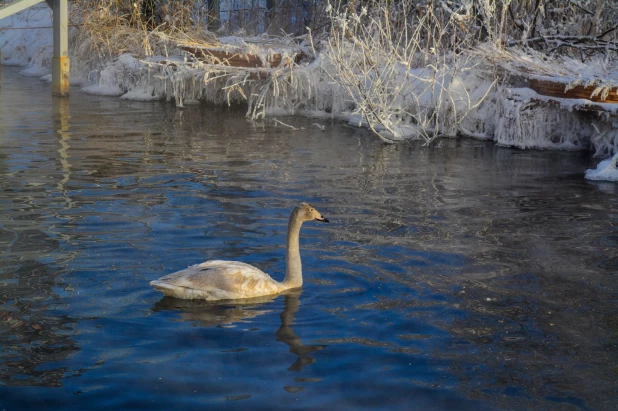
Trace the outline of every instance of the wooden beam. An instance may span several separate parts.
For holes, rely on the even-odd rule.
[[[17,0],[19,1],[14,1],[0,8],[0,19],[4,18],[19,12],[33,5],[40,3],[45,0]]]
[[[606,97],[602,98],[600,94],[593,96],[592,95],[597,86],[585,86],[579,85],[571,88],[565,91],[567,84],[563,83],[542,80],[530,79],[530,88],[537,92],[538,94],[555,97],[577,99],[587,99],[595,102],[606,103],[618,103],[618,87],[610,87]]]

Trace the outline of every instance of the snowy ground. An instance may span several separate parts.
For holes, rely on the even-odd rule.
[[[79,51],[89,49],[73,43],[71,59],[71,85],[80,87],[83,92],[135,100],[173,100],[178,106],[201,100],[221,104],[242,101],[248,96],[250,115],[300,114],[316,117],[335,117],[357,125],[363,125],[363,120],[355,114],[344,89],[333,82],[326,74],[329,62],[322,56],[295,69],[291,81],[277,83],[276,76],[260,89],[255,89],[244,71],[235,76],[218,77],[199,65],[185,63],[182,53],[164,56],[155,56],[140,60],[129,54],[123,54],[110,61],[102,61]],[[586,111],[589,100],[574,100],[543,97],[526,87],[496,86],[478,108],[471,111],[458,127],[455,134],[490,140],[494,140],[497,144],[525,149],[592,150],[598,158],[614,157],[599,164],[598,169],[586,172],[586,178],[618,181],[616,162],[618,154],[618,104],[608,104],[605,112]],[[1,64],[25,67],[22,74],[51,81],[52,40],[51,11],[45,4],[40,4],[11,17],[0,20],[0,34]],[[492,83],[493,70],[497,67],[515,72],[520,68],[535,68],[538,79],[568,81],[571,85],[586,84],[585,75],[594,76],[598,70],[606,82],[601,86],[610,87],[618,84],[618,70],[611,67],[591,67],[567,61],[552,65],[542,60],[522,53],[497,59],[483,69],[467,72],[449,83],[448,90],[457,96],[466,95],[473,99],[480,99]],[[411,137],[415,129],[408,119],[401,118],[398,128],[401,138]],[[174,61],[175,67],[158,64],[161,60]]]

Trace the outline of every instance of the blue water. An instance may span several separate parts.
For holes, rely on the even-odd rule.
[[[297,132],[268,120],[254,122],[245,118],[243,110],[198,106],[181,110],[164,103],[144,103],[84,95],[74,88],[69,99],[52,98],[49,84],[17,75],[17,69],[2,67],[0,99],[0,409],[218,409],[616,409],[618,376],[618,184],[584,181],[582,172],[596,164],[587,153],[512,150],[473,140],[444,140],[441,146],[425,148],[415,143],[385,146],[367,132],[322,119],[326,132],[313,125],[316,120],[293,117],[279,119],[298,128]],[[301,200],[313,203],[332,223],[304,224],[301,241],[305,283],[303,289],[259,301],[210,303],[164,298],[148,286],[150,280],[208,259],[234,259],[251,263],[281,280],[286,265],[283,259],[288,214]]]

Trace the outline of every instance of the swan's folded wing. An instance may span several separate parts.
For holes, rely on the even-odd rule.
[[[157,281],[176,287],[181,287],[224,295],[228,298],[243,298],[260,295],[266,295],[279,292],[281,286],[266,273],[248,264],[232,261],[213,260],[202,263],[163,277]]]

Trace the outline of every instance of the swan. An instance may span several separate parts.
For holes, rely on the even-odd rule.
[[[280,293],[285,290],[301,287],[303,283],[301,261],[299,249],[299,233],[303,222],[314,220],[322,222],[330,222],[308,203],[302,203],[293,210],[289,218],[286,251],[286,273],[283,282],[275,281],[267,274],[253,266],[242,262],[214,260],[191,266],[185,269],[165,276],[150,282],[150,285],[167,296],[184,299],[222,300],[251,298],[276,294]]]

